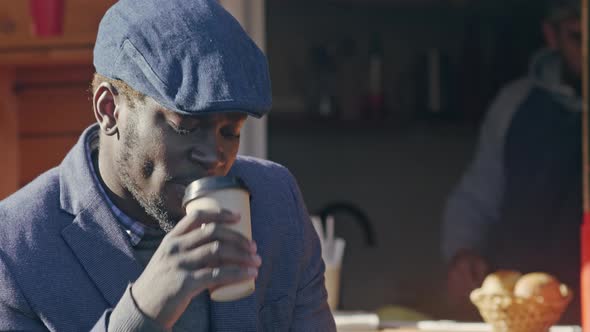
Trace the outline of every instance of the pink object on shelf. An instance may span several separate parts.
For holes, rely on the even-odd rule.
[[[41,37],[60,36],[63,32],[63,27],[65,4],[65,0],[29,0],[30,8],[30,12],[32,20],[32,28],[35,35]]]

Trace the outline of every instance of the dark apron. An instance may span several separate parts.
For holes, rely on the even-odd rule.
[[[575,292],[575,297],[562,320],[563,323],[579,323],[579,298],[580,248],[579,233],[582,214],[581,143],[581,113],[568,111],[564,106],[556,102],[545,92],[539,89],[534,89],[515,114],[505,140],[504,155],[505,188],[500,221],[492,230],[489,248],[486,252],[493,266],[499,268],[515,269],[525,273],[539,271],[551,273],[570,286]]]

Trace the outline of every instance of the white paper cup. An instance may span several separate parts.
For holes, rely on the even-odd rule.
[[[328,295],[328,305],[332,311],[336,311],[338,308],[340,287],[341,264],[333,265],[335,264],[326,264],[325,275],[324,273],[325,281],[325,285]]]
[[[241,216],[240,220],[237,224],[223,225],[240,233],[250,240],[252,239],[251,228],[250,199],[250,194],[248,189],[245,185],[242,180],[236,177],[206,177],[193,182],[187,187],[183,201],[183,205],[187,214],[197,211],[220,211],[224,209],[228,210]],[[210,296],[212,300],[221,302],[232,301],[248,296],[255,290],[255,284],[253,279],[220,287],[211,292]]]

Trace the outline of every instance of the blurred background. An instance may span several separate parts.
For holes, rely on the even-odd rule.
[[[268,158],[287,166],[298,180],[310,214],[332,213],[336,219],[336,234],[348,241],[342,271],[341,310],[373,310],[392,303],[412,307],[433,317],[446,317],[443,298],[444,266],[440,251],[440,225],[447,196],[472,158],[478,130],[487,106],[502,85],[526,73],[531,54],[542,46],[541,21],[542,9],[535,0],[222,0],[268,55],[273,85],[273,110],[267,119],[249,125],[242,152]],[[32,1],[0,1],[0,171],[0,200],[44,171],[59,164],[82,130],[94,121],[87,91],[92,73],[92,47],[100,17],[114,1],[48,0],[63,4],[63,11],[54,13],[58,28],[35,15]]]

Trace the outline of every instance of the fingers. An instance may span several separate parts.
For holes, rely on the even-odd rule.
[[[214,289],[229,284],[255,278],[258,274],[258,269],[261,265],[261,258],[256,254],[257,248],[255,243],[236,231],[226,226],[239,222],[240,214],[234,214],[228,210],[214,211],[206,211],[202,210],[189,214],[182,219],[164,239],[158,250],[165,261],[171,263],[168,268],[178,276],[182,276],[181,287],[186,294],[194,294],[205,289]]]
[[[232,243],[237,247],[251,253],[255,253],[257,248],[254,243],[241,234],[235,231],[216,223],[209,224],[203,224],[203,227],[196,229],[184,234],[177,238],[177,241],[180,251],[187,251],[213,241],[218,241],[224,243]]]
[[[182,269],[193,270],[209,267],[213,268],[227,266],[236,266],[258,268],[261,264],[261,258],[257,254],[249,252],[237,247],[231,243],[217,241],[213,241],[188,252],[179,259],[179,265]]]
[[[210,290],[226,285],[248,280],[256,278],[258,274],[257,268],[236,266],[223,266],[225,267],[206,268],[195,271],[192,276],[194,283],[205,285]]]
[[[227,224],[233,224],[238,222],[240,218],[239,214],[235,214],[225,208],[220,211],[214,211],[200,210],[188,214],[170,231],[169,235],[174,236],[178,236],[190,232],[190,231],[201,227],[201,225],[210,223]]]

